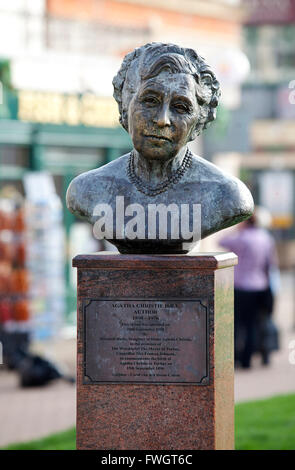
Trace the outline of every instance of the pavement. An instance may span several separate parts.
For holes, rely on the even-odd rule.
[[[12,371],[3,370],[1,365],[0,368],[0,448],[12,443],[26,442],[32,440],[41,438],[53,433],[66,430],[75,425],[76,405],[76,385],[59,379],[44,387],[20,388],[17,374]],[[34,344],[33,350],[59,366],[66,374],[75,376],[76,340],[68,339],[45,343]]]
[[[75,425],[76,399],[75,385],[58,380],[45,387],[40,387],[32,389],[21,389],[18,384],[18,377],[14,372],[5,370],[0,365],[0,448],[12,443],[23,442],[41,438],[53,433],[65,430]],[[295,348],[295,343],[291,349],[291,342],[295,340],[295,306],[294,299],[295,273],[288,272],[282,274],[280,294],[277,299],[274,315],[274,319],[280,331],[280,350],[272,354],[270,366],[261,366],[259,357],[254,357],[252,369],[248,370],[236,369],[235,374],[235,401],[239,402],[260,399],[280,394],[295,393],[295,364],[291,365],[290,359]],[[75,338],[57,340],[53,342],[34,344],[33,349],[56,363],[68,374],[75,374],[75,363],[76,349]]]
[[[280,336],[280,349],[271,354],[271,364],[265,367],[261,363],[260,357],[254,355],[252,366],[250,370],[240,369],[235,369],[235,401],[238,402],[261,399],[281,394],[295,393],[295,364],[293,364],[295,356],[295,272],[286,272],[281,274],[281,285],[279,293],[277,297],[273,319],[279,330]]]

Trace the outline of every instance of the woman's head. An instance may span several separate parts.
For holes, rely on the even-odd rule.
[[[216,108],[218,104],[220,93],[219,84],[213,72],[200,56],[192,49],[183,48],[173,44],[151,43],[136,49],[125,56],[118,74],[113,78],[114,96],[119,105],[120,121],[124,128],[129,132],[128,119],[129,105],[139,89],[142,83],[165,72],[169,74],[188,74],[194,79],[195,85],[196,97],[199,107],[198,119],[193,134],[192,138],[200,134],[203,129],[216,118]]]

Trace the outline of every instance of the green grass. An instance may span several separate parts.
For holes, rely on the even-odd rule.
[[[76,450],[76,431],[74,427],[72,429],[59,433],[51,435],[42,439],[18,444],[14,444],[10,445],[5,448],[7,450]]]
[[[235,427],[236,433],[235,437],[236,445],[236,449],[245,450],[295,450],[295,395],[286,395],[282,396],[277,396],[270,399],[244,403],[236,405],[235,416]]]
[[[235,408],[236,449],[241,450],[295,450],[295,395],[285,395],[263,400],[238,404]],[[11,450],[70,450],[75,449],[75,428],[61,433],[55,434],[43,439],[22,444],[15,444],[5,448]]]

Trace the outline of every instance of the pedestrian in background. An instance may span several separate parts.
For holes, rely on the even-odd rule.
[[[272,279],[273,273],[278,273],[278,264],[274,238],[267,230],[259,226],[258,212],[256,209],[254,213],[247,221],[240,224],[235,233],[226,236],[219,240],[220,245],[238,255],[238,264],[235,268],[235,281],[234,285],[235,305],[235,365],[239,364],[244,368],[250,368],[252,355],[258,349],[262,355],[262,364],[268,364],[270,351],[278,348],[278,337],[276,328],[271,319],[274,302],[274,293],[272,289]]]

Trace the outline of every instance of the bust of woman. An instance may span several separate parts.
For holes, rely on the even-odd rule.
[[[131,152],[106,165],[78,176],[70,184],[67,194],[67,204],[70,211],[92,223],[97,238],[104,238],[116,245],[121,253],[184,253],[189,251],[200,239],[249,218],[253,211],[253,199],[247,187],[239,180],[225,173],[213,164],[194,154],[188,149],[187,144],[196,138],[209,123],[215,119],[219,96],[219,84],[213,72],[195,51],[171,44],[151,43],[136,49],[124,58],[121,68],[113,81],[115,98],[118,103],[121,123],[132,138],[133,148]]]

